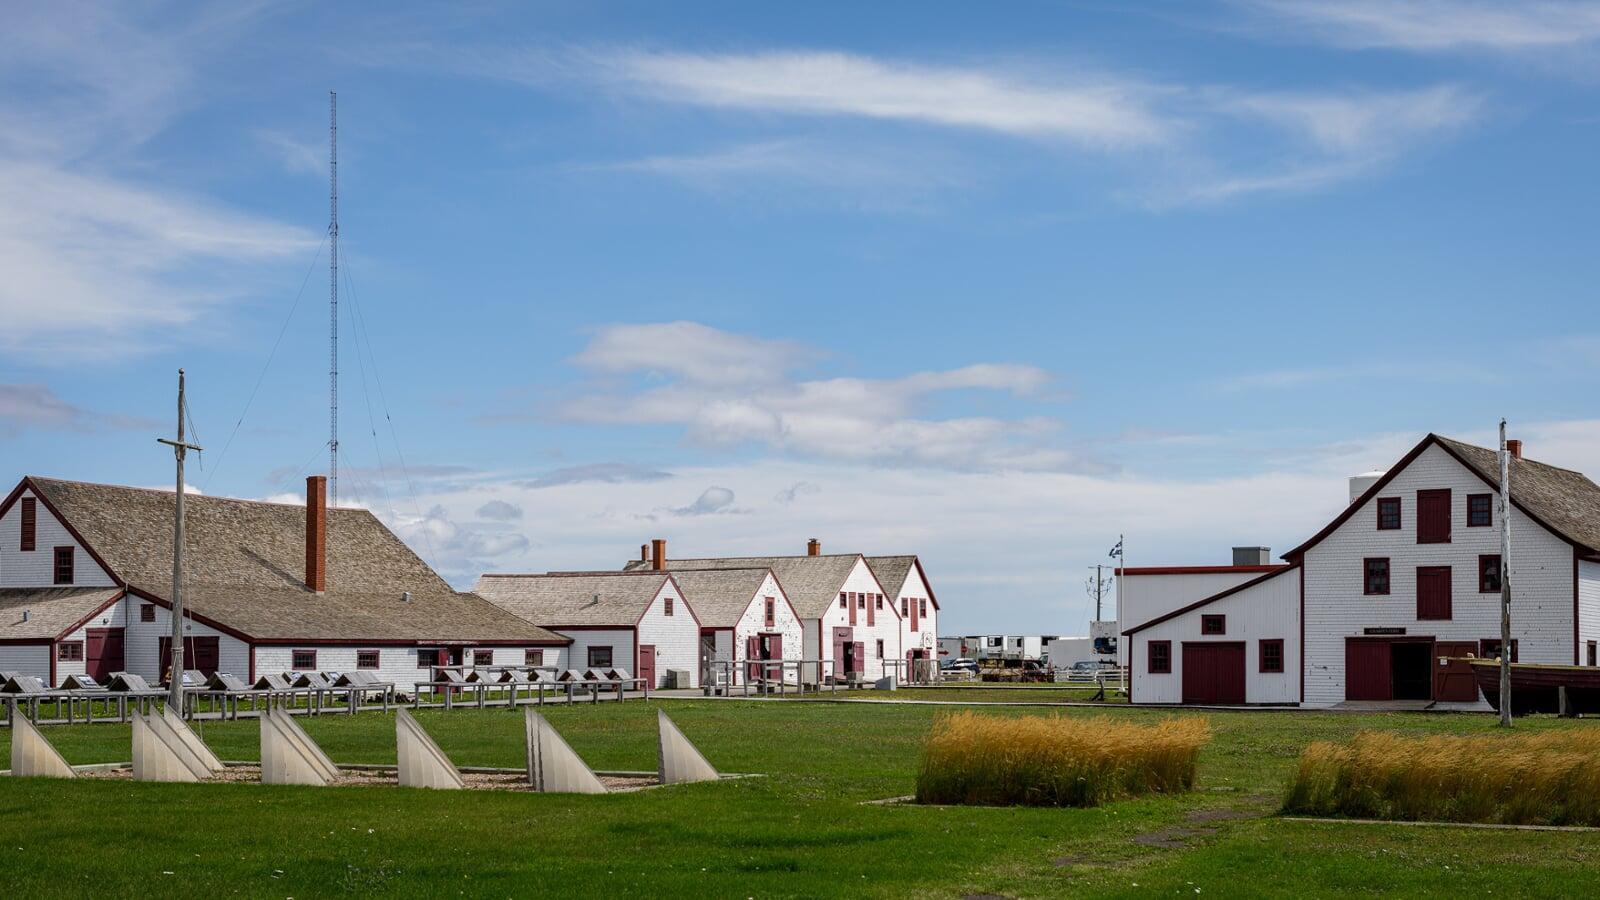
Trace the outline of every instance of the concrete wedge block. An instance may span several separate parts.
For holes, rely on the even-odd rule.
[[[76,778],[76,773],[33,723],[21,715],[13,713],[12,723],[10,772],[13,777],[39,777]]]
[[[266,784],[325,785],[339,778],[339,770],[321,749],[288,713],[280,709],[273,709],[260,718],[261,781]]]
[[[197,782],[212,774],[212,770],[160,716],[134,712],[132,729],[132,766],[134,779],[138,781],[179,782]]]
[[[658,750],[659,780],[661,784],[674,784],[718,780],[719,775],[694,745],[662,710],[658,709]]]
[[[397,750],[399,783],[403,786],[442,789],[460,789],[465,787],[464,780],[455,766],[406,709],[399,708],[396,715]]]
[[[607,793],[606,787],[586,764],[544,718],[530,707],[525,709],[525,720],[529,782],[541,792],[597,794]]]

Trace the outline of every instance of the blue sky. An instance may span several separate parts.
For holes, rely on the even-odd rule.
[[[341,501],[367,504],[458,584],[482,572],[615,566],[654,536],[682,554],[797,552],[814,536],[829,550],[921,553],[946,607],[945,631],[1084,631],[1084,575],[1124,531],[1134,564],[1221,563],[1232,543],[1292,546],[1339,509],[1345,475],[1385,466],[1430,429],[1486,442],[1503,414],[1535,458],[1600,472],[1595,395],[1600,333],[1594,322],[1600,4],[1246,0],[1230,3],[807,4],[489,3],[356,10],[311,4],[37,6],[13,10],[0,49],[0,444],[10,471],[145,485],[168,484],[173,374],[185,366],[205,456],[193,479],[208,493],[289,499],[327,462],[327,90],[339,91],[343,306]]]

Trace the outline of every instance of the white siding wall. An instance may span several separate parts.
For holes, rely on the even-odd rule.
[[[1329,706],[1345,700],[1345,637],[1361,635],[1364,626],[1404,627],[1408,636],[1432,636],[1439,640],[1475,641],[1499,636],[1499,594],[1478,592],[1478,555],[1500,553],[1499,509],[1496,501],[1494,527],[1466,527],[1467,495],[1492,492],[1491,488],[1436,445],[1430,447],[1342,525],[1305,555],[1306,659],[1306,706]],[[1511,577],[1513,585],[1512,630],[1522,662],[1573,663],[1573,554],[1570,546],[1513,508]],[[1420,566],[1452,566],[1452,620],[1416,620],[1416,569]],[[1451,489],[1451,543],[1416,544],[1417,490]],[[1363,558],[1389,557],[1391,573],[1390,595],[1363,596]],[[1381,497],[1401,498],[1402,528],[1382,531],[1376,529],[1376,501]]]
[[[256,653],[256,675],[292,672],[293,652],[298,650],[316,650],[316,670],[323,671],[349,672],[357,670],[357,653],[362,650],[375,650],[379,652],[379,668],[369,670],[381,681],[394,683],[396,690],[407,693],[414,692],[419,684],[427,681],[432,669],[418,667],[418,647],[346,645],[335,646],[307,644],[294,646],[258,646]],[[493,647],[493,666],[522,666],[525,662],[527,649],[543,649],[545,666],[566,667],[565,649],[558,647],[525,648],[521,647]],[[463,665],[471,666],[475,648],[469,646],[464,650]]]
[[[638,628],[638,644],[656,647],[655,668],[656,687],[663,683],[669,669],[687,670],[692,688],[700,685],[699,638],[699,623],[670,579],[653,600],[641,619]],[[666,601],[669,597],[673,602],[673,614],[666,615]],[[637,678],[638,672],[636,667],[630,665],[627,670]]]
[[[769,573],[754,599],[737,625],[733,634],[732,647],[736,660],[748,659],[747,642],[750,637],[763,633],[776,633],[782,636],[783,658],[787,660],[800,659],[803,646],[802,625],[775,579]],[[769,629],[765,623],[765,600],[768,596],[775,600],[775,626]],[[794,682],[796,673],[793,669],[786,669],[784,675],[785,681]],[[728,632],[718,632],[720,637]]]
[[[147,602],[134,595],[126,599],[122,620],[125,624],[124,647],[126,671],[142,676],[154,686],[166,667],[166,660],[158,659],[161,637],[171,637],[171,612],[164,606],[153,604],[155,620],[147,623],[140,621],[140,608]],[[219,655],[218,671],[233,674],[243,679],[249,676],[249,647],[244,642],[199,622],[189,621],[185,623],[185,635],[191,637],[218,635]]]
[[[1182,699],[1183,642],[1245,642],[1246,703],[1255,704],[1298,702],[1300,668],[1299,651],[1299,575],[1292,568],[1262,583],[1132,635],[1129,641],[1134,653],[1134,665],[1130,673],[1135,703],[1179,703]],[[1281,639],[1284,643],[1283,673],[1260,673],[1260,643],[1261,639]],[[1148,641],[1165,639],[1171,642],[1171,673],[1153,674],[1148,671]],[[1201,615],[1225,614],[1225,635],[1201,635]]]
[[[1224,571],[1220,572],[1176,574],[1125,575],[1115,580],[1116,602],[1115,610],[1118,618],[1118,633],[1260,576],[1261,572]],[[1119,651],[1124,662],[1128,651],[1124,645]]]
[[[598,646],[610,646],[613,653],[613,667],[625,669],[631,673],[636,673],[634,654],[634,632],[631,628],[614,630],[596,629],[581,629],[565,630],[558,627],[551,628],[574,642],[567,648],[566,667],[582,671],[588,667],[588,648]],[[659,676],[663,668],[658,651],[657,670]]]
[[[902,601],[907,603],[907,614],[901,620],[901,655],[918,648],[925,650],[928,659],[937,659],[937,610],[929,596],[929,591],[920,574],[917,566],[913,565],[895,601],[898,610]],[[927,607],[927,616],[917,615],[917,630],[911,629],[910,607],[919,605],[919,601]]]
[[[22,498],[35,496],[32,491],[25,491],[0,520],[0,587],[37,587],[54,585],[54,548],[58,546],[74,546],[74,584],[82,586],[111,586],[115,583],[98,565],[84,547],[76,541],[42,501],[37,504],[35,551],[25,552],[20,551]]]
[[[137,598],[124,597],[91,620],[85,625],[61,638],[61,642],[85,642],[85,658],[77,661],[57,661],[57,685],[68,676],[85,674],[87,667],[87,629],[92,628],[125,628],[125,619],[130,601],[137,603]]]
[[[853,629],[853,640],[864,643],[865,659],[863,676],[868,679],[882,678],[886,673],[898,673],[898,668],[887,670],[876,650],[876,640],[884,640],[884,658],[904,660],[904,655],[901,649],[901,625],[897,607],[886,596],[883,610],[873,610],[874,623],[868,627],[868,609],[857,609],[857,622]],[[833,653],[833,627],[850,627],[849,610],[840,608],[835,595],[821,621],[821,646],[817,648],[817,656],[811,656],[811,648],[807,647],[807,658],[822,658],[830,664],[824,667],[824,675],[831,674]],[[839,591],[878,594],[883,590],[862,558],[856,565]]]
[[[1600,563],[1580,560],[1578,589],[1579,599],[1579,650],[1578,663],[1587,664],[1586,646],[1589,641],[1600,641]]]
[[[49,656],[51,649],[47,643],[38,645],[0,645],[0,671],[13,671],[21,674],[37,676],[43,682],[48,683],[50,671],[49,667],[50,661]]]

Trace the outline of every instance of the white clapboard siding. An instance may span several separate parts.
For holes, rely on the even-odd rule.
[[[1181,703],[1184,642],[1245,642],[1245,702],[1249,704],[1286,704],[1299,702],[1299,572],[1289,568],[1269,579],[1134,634],[1131,639],[1134,662],[1130,673],[1134,703]],[[1260,641],[1283,640],[1284,660],[1282,673],[1260,673]],[[1171,643],[1171,673],[1149,673],[1149,642],[1164,640]],[[1225,635],[1201,635],[1201,616],[1219,614],[1225,616]]]
[[[32,491],[25,491],[0,519],[0,587],[46,587],[54,584],[54,547],[69,546],[74,548],[74,586],[112,586],[114,582],[80,543],[76,541],[64,525],[52,515],[42,499],[36,505],[35,551],[20,551],[21,533],[22,499],[35,496]]]
[[[653,599],[638,624],[638,644],[655,646],[655,688],[665,681],[668,669],[685,670],[690,673],[691,687],[699,686],[700,671],[699,650],[699,625],[690,607],[669,579]],[[621,666],[637,677],[637,666]],[[667,615],[666,608],[669,597],[672,601],[672,615]]]
[[[783,659],[800,660],[803,649],[802,624],[785,597],[774,577],[769,573],[765,578],[752,603],[748,606],[731,636],[733,658],[740,661],[748,660],[748,639],[767,632],[781,635]],[[770,597],[774,600],[774,627],[767,627],[765,617],[765,600]],[[796,679],[796,670],[791,667],[784,670],[784,680],[793,683]],[[729,632],[719,632],[719,636]]]
[[[896,673],[899,669],[884,667],[883,659],[903,659],[901,648],[901,624],[897,609],[886,596],[883,609],[873,610],[874,623],[869,627],[867,608],[856,609],[856,624],[851,626],[849,609],[839,607],[836,596],[820,621],[820,646],[812,647],[818,620],[808,620],[806,647],[807,658],[825,660],[824,677],[832,673],[833,647],[833,629],[837,627],[852,627],[852,640],[864,644],[865,658],[863,676],[869,679],[881,678],[887,673]],[[838,591],[848,593],[881,593],[883,589],[871,572],[865,561],[860,559]],[[876,644],[881,639],[884,645],[882,656],[877,653]]]
[[[613,656],[613,667],[625,669],[631,673],[636,670],[634,655],[634,629],[564,629],[558,626],[549,626],[555,631],[574,641],[567,649],[568,668],[581,671],[588,668],[588,652],[591,647],[611,647]],[[661,666],[658,660],[657,667],[659,672]]]

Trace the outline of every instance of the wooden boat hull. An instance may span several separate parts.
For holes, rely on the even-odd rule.
[[[1589,667],[1520,663],[1512,663],[1511,668],[1512,711],[1514,715],[1560,712],[1560,688],[1566,687],[1567,714],[1600,714],[1600,667]],[[1470,660],[1474,674],[1484,698],[1494,709],[1499,710],[1500,665],[1497,660]]]

